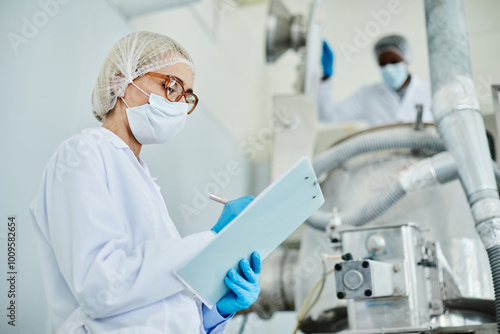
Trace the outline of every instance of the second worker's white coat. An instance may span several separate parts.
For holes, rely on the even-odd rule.
[[[415,104],[423,104],[423,122],[433,122],[433,117],[430,109],[431,105],[431,94],[429,85],[417,76],[412,73],[410,82],[402,98],[393,90],[383,83],[363,87],[348,99],[344,101],[336,103],[332,101],[333,80],[331,78],[321,82],[319,87],[318,102],[318,111],[319,121],[324,122],[338,122],[358,120],[366,120],[371,126],[375,126],[393,123],[404,122],[415,122],[417,114]]]

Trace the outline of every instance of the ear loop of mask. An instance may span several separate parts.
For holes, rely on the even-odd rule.
[[[147,96],[150,97],[150,95],[148,94],[134,83],[135,82],[131,82],[132,85],[134,86]],[[120,96],[120,97],[125,104],[126,104],[127,108],[131,108],[130,107],[124,99],[124,98]]]
[[[150,94],[148,94],[134,83],[135,82],[131,82],[132,86],[133,85],[147,96],[150,97]]]
[[[126,104],[127,108],[131,108],[130,107],[124,99],[124,98],[120,96],[120,99],[122,99],[122,101]]]

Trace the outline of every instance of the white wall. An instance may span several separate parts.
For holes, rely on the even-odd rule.
[[[474,81],[476,86],[476,91],[484,114],[489,114],[493,113],[493,106],[491,90],[491,84],[500,84],[500,67],[498,63],[498,56],[500,53],[500,21],[497,19],[500,12],[500,2],[495,0],[466,0],[465,5],[466,17],[469,35],[469,40],[471,51],[471,57]]]

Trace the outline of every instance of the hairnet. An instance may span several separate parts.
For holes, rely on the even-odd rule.
[[[116,42],[106,56],[98,75],[97,81],[92,93],[92,105],[94,116],[101,122],[105,119],[106,115],[115,105],[116,101],[119,96],[123,96],[128,85],[136,78],[142,76],[146,73],[158,70],[166,66],[178,63],[183,63],[187,64],[195,71],[194,65],[192,59],[184,48],[176,41],[166,36],[152,32],[142,31],[129,34]]]
[[[410,63],[412,59],[412,54],[408,43],[406,39],[399,35],[391,35],[384,37],[379,40],[374,47],[375,54],[378,60],[380,54],[386,51],[392,51],[398,54],[404,59],[406,63]]]

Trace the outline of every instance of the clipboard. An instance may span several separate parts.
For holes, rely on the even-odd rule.
[[[258,195],[237,217],[222,229],[210,243],[175,272],[176,276],[209,308],[213,307],[229,290],[224,282],[224,278],[231,267],[241,273],[238,262],[243,258],[249,259],[254,250],[259,252],[263,260],[324,203],[324,198],[309,158],[303,157],[295,165]]]

